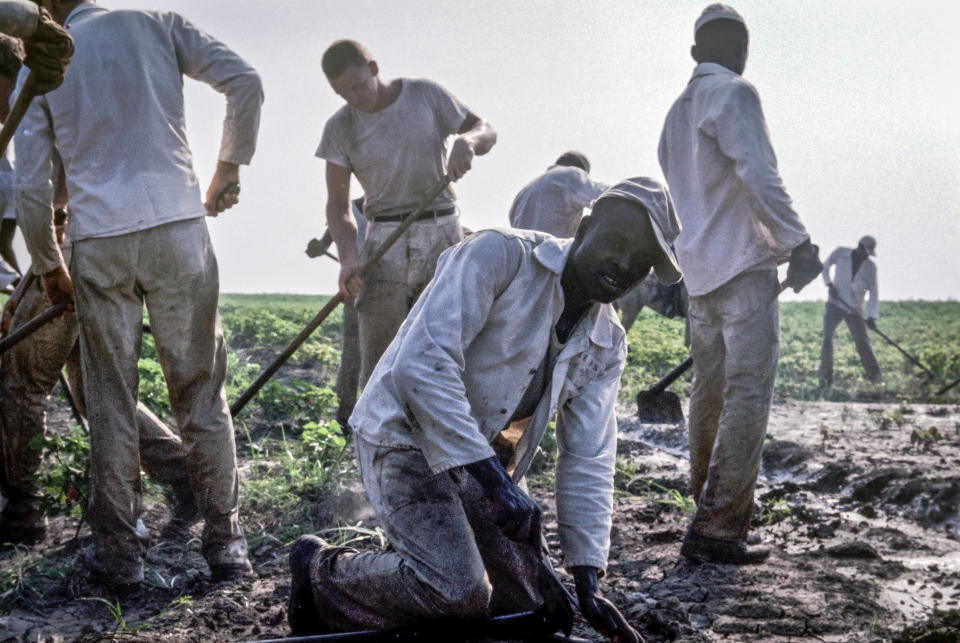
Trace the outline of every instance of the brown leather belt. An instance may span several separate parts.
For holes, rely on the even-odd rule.
[[[457,211],[455,205],[450,207],[436,210],[428,210],[423,212],[417,216],[416,221],[438,218],[451,215]],[[411,213],[407,213],[392,215],[379,215],[372,217],[372,221],[377,223],[386,222],[403,222]]]

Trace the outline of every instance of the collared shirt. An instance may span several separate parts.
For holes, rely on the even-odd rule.
[[[789,258],[790,250],[809,237],[794,210],[780,178],[757,91],[750,83],[734,72],[714,63],[701,63],[696,66],[692,79],[667,114],[659,145],[659,159],[683,228],[675,243],[676,252],[690,296],[698,296],[712,291],[751,268],[772,267]]]
[[[853,249],[846,247],[838,247],[832,252],[824,263],[822,273],[822,277],[826,285],[834,284],[841,301],[859,314],[863,316],[863,305],[866,294],[870,294],[866,317],[870,319],[877,319],[879,315],[879,308],[877,278],[877,269],[875,264],[868,256],[861,264],[854,276],[852,266],[852,257]],[[836,302],[836,298],[830,295],[827,303]],[[834,274],[831,281],[830,270],[834,266]]]
[[[583,208],[589,206],[608,186],[591,179],[587,172],[578,167],[555,165],[551,165],[545,172],[531,181],[517,194],[510,209],[509,218],[511,227],[541,231],[562,238],[574,236],[583,214]]]
[[[490,443],[509,422],[543,360],[564,305],[561,276],[572,242],[536,232],[504,229],[479,231],[441,255],[435,276],[417,302],[376,367],[349,421],[363,440],[375,445],[420,449],[435,473],[494,456]],[[595,304],[586,312],[557,355],[544,392],[518,444],[516,479],[524,474],[552,418],[556,416],[558,450],[556,492],[561,542],[566,566],[587,565],[605,570],[609,544],[616,445],[615,403],[626,356],[625,334],[611,305]]]
[[[428,80],[403,78],[399,95],[394,102],[382,110],[371,114],[345,104],[327,122],[315,156],[353,171],[364,191],[364,215],[369,218],[407,213],[417,209],[428,195],[445,178],[447,157],[446,144],[448,137],[457,133],[469,114],[469,109],[439,84]],[[443,209],[455,204],[455,194],[449,186],[431,203],[427,209]]]
[[[205,210],[186,135],[182,75],[207,83],[227,97],[219,160],[241,164],[249,163],[255,148],[263,93],[260,80],[254,69],[230,49],[173,12],[111,11],[90,3],[79,4],[64,22],[75,41],[76,52],[62,86],[34,100],[16,135],[19,218],[37,272],[49,271],[61,263],[52,230],[52,169],[54,144],[63,158],[70,201],[72,237],[76,241],[96,237],[110,237],[155,227],[165,223],[204,216]]]

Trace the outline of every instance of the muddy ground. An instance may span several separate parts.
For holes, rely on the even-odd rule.
[[[775,552],[767,563],[749,568],[678,562],[679,545],[689,518],[684,429],[640,424],[632,418],[632,409],[621,409],[621,460],[610,568],[602,587],[648,641],[960,641],[960,406],[800,402],[781,401],[773,409],[757,498],[756,531]],[[285,605],[288,592],[287,543],[262,533],[250,538],[255,577],[233,584],[211,585],[199,549],[199,527],[194,527],[189,542],[151,542],[145,588],[116,602],[90,583],[77,558],[90,533],[71,519],[55,519],[43,547],[0,553],[0,575],[7,590],[0,613],[0,641],[93,641],[111,637],[149,641],[238,641],[287,636]],[[534,479],[534,495],[547,509],[550,541],[556,542],[556,524],[548,477]],[[364,516],[359,494],[348,492],[337,502],[337,518],[351,525]],[[169,514],[161,501],[149,504],[143,520],[157,533]],[[592,632],[579,622],[574,635],[592,639]]]

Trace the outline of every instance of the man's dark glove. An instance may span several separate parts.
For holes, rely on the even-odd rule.
[[[834,284],[830,283],[827,287],[829,296],[833,298],[839,298],[839,295],[837,290]]]
[[[819,252],[819,246],[812,244],[808,239],[792,250],[789,261],[786,280],[786,285],[793,288],[795,294],[799,292],[822,272],[823,265],[818,256]]]
[[[41,8],[36,29],[32,35],[24,40],[25,59],[24,64],[31,70],[33,78],[31,89],[34,94],[40,95],[56,89],[63,81],[67,67],[74,54],[74,43],[72,38],[51,16],[45,9]]]
[[[465,469],[481,486],[487,499],[493,504],[496,516],[495,521],[507,537],[514,541],[531,543],[539,550],[541,543],[541,511],[537,504],[521,489],[512,481],[495,455],[490,458],[466,465]]]
[[[865,321],[867,327],[871,329],[872,330],[877,330],[876,324],[876,320],[872,318],[867,318]]]
[[[581,612],[590,625],[599,633],[608,638],[613,643],[642,643],[643,641],[639,634],[626,620],[616,607],[609,601],[603,597],[598,588],[598,576],[597,569],[589,566],[578,566],[571,569],[575,579],[578,600]]]

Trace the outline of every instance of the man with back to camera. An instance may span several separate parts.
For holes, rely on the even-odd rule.
[[[528,183],[516,196],[510,209],[509,217],[510,225],[516,228],[542,231],[560,238],[573,237],[585,209],[609,186],[590,179],[590,163],[585,155],[576,151],[568,151],[563,154],[543,173]]]
[[[615,641],[636,642],[640,637],[597,588],[609,555],[616,445],[615,403],[626,356],[626,338],[610,303],[653,270],[668,284],[681,279],[668,245],[679,229],[668,193],[661,184],[643,177],[624,180],[602,194],[571,240],[518,229],[481,230],[442,255],[436,273],[373,373],[351,419],[364,485],[393,550],[360,554],[306,535],[291,550],[292,591],[288,613],[294,634],[408,626],[443,618],[477,618],[534,609],[544,601],[534,580],[540,567],[540,509],[512,480],[522,479],[554,415],[557,435],[556,500],[563,565],[574,575],[580,609],[594,629]],[[517,426],[520,438],[503,452],[502,433]]]
[[[35,270],[52,302],[75,299],[79,314],[81,352],[91,435],[91,494],[89,514],[94,543],[84,558],[100,582],[122,591],[143,580],[143,550],[134,525],[140,511],[140,461],[136,418],[139,357],[144,303],[149,311],[151,327],[178,428],[186,450],[189,478],[205,522],[201,548],[214,581],[234,579],[252,571],[238,515],[238,485],[233,427],[224,392],[226,353],[217,307],[219,277],[205,219],[238,203],[239,165],[249,163],[254,151],[263,93],[257,72],[226,46],[173,12],[109,11],[85,0],[42,0],[43,7],[72,33],[78,49],[63,85],[32,103],[17,138],[17,185],[21,206],[20,221]],[[205,82],[226,96],[226,114],[218,163],[204,203],[186,142],[183,75]],[[71,209],[72,258],[69,275],[54,237],[51,174],[55,147],[63,160]]]
[[[779,336],[777,264],[790,259],[786,283],[797,291],[818,275],[822,264],[781,182],[756,89],[741,76],[747,60],[748,34],[743,17],[728,5],[712,4],[697,18],[691,55],[697,63],[691,81],[667,114],[659,146],[659,158],[684,229],[674,244],[689,294],[689,310],[694,376],[689,415],[691,486],[698,508],[682,544],[681,555],[693,560],[739,564],[763,562],[770,549],[746,544],[754,505],[754,493],[773,390],[778,353]]]
[[[845,321],[853,339],[868,380],[875,383],[881,380],[881,371],[866,328],[874,329],[879,313],[879,308],[876,265],[869,257],[875,256],[876,242],[874,237],[867,235],[860,239],[856,248],[838,247],[829,256],[824,264],[822,276],[828,290],[828,298],[825,309],[820,368],[820,380],[826,387],[833,384],[833,342],[836,329],[841,321]],[[863,312],[863,303],[868,292],[870,296],[865,318]],[[835,268],[831,279],[830,268]]]
[[[365,382],[424,287],[432,277],[440,252],[461,240],[462,233],[453,190],[448,185],[362,280],[356,272],[408,215],[419,208],[441,181],[458,181],[471,167],[474,156],[486,154],[496,142],[496,131],[441,86],[429,80],[402,78],[387,80],[380,77],[378,64],[361,44],[350,40],[335,41],[322,56],[322,69],[331,86],[347,103],[327,121],[316,155],[326,161],[327,222],[337,247],[340,263],[339,290],[354,301],[358,315],[361,358],[361,387]],[[358,253],[356,226],[350,217],[350,175],[356,175],[365,195],[364,215],[369,223],[362,250]],[[449,136],[455,136],[448,157],[446,143]]]

